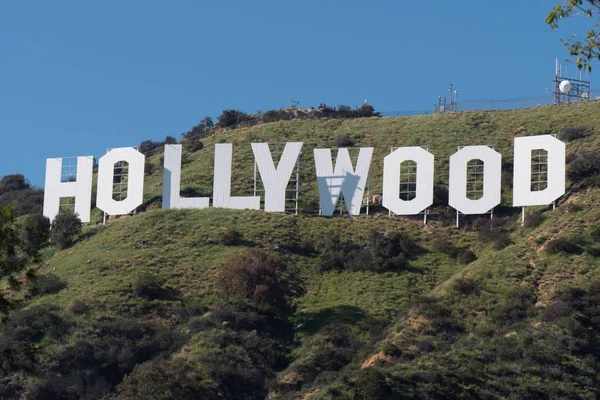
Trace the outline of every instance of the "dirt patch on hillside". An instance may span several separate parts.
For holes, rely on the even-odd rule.
[[[297,398],[299,399],[304,400],[309,400],[313,395],[317,394],[320,390],[320,388],[317,388],[311,392],[308,393],[302,397]]]
[[[378,361],[382,360],[388,362],[392,361],[391,360],[391,356],[387,355],[386,356],[383,352],[379,352],[368,359],[362,364],[361,369],[363,369],[371,367]]]
[[[539,295],[538,298],[538,302],[534,305],[537,307],[546,307],[550,304],[552,295],[555,293],[557,284],[561,279],[559,274],[555,273],[551,278],[547,279],[542,279],[538,285],[538,291]]]

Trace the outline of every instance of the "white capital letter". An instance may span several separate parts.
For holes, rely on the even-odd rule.
[[[231,197],[231,174],[232,152],[232,144],[227,143],[223,144],[215,144],[213,196],[213,207],[218,207],[234,209],[260,209],[260,196],[236,197]]]
[[[513,206],[525,206],[546,205],[550,204],[565,193],[565,143],[550,135],[539,135],[541,136],[521,137],[514,139],[514,160],[513,183]],[[536,191],[531,191],[531,156],[532,150],[541,149],[547,151],[547,186],[544,190]]]
[[[449,205],[464,214],[482,214],[487,212],[500,203],[501,199],[501,154],[487,146],[467,146],[450,156]],[[483,195],[480,199],[474,200],[467,198],[467,162],[477,159],[483,161]]]
[[[145,156],[131,147],[112,149],[99,160],[98,175],[97,202],[97,207],[109,215],[124,215],[129,213],[143,203],[144,168]],[[128,163],[127,191],[127,198],[121,201],[117,201],[113,199],[114,166],[119,161],[124,161]]]
[[[47,217],[52,221],[59,212],[60,197],[75,197],[75,210],[82,222],[90,222],[90,216],[92,185],[93,156],[77,157],[77,170],[75,182],[61,182],[62,158],[55,158],[47,159],[46,164],[46,173],[44,195],[43,215]]]
[[[265,201],[264,210],[270,212],[285,212],[285,201],[287,185],[301,150],[302,146],[301,142],[286,143],[286,144],[276,169],[267,143],[252,143],[252,149],[265,190]]]
[[[339,148],[334,172],[332,164],[331,149],[314,149],[315,164],[319,191],[322,215],[327,216],[332,215],[341,193],[347,205],[349,214],[355,216],[359,214],[366,182],[369,172],[373,148],[360,148],[356,169],[354,170],[347,148]]]
[[[164,154],[163,196],[162,205],[162,209],[181,208],[195,208],[199,209],[209,207],[209,197],[195,198],[185,198],[180,196],[181,164],[181,159],[182,145],[177,144],[175,145],[165,145]]]
[[[434,155],[420,147],[415,146],[399,148],[384,158],[383,181],[382,205],[389,210],[398,215],[414,215],[419,213],[428,207],[433,203],[434,161]],[[400,171],[401,163],[410,160],[415,161],[417,165],[416,176],[416,194],[414,199],[410,200],[402,200],[399,196]]]

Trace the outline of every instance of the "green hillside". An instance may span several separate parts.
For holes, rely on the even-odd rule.
[[[219,132],[202,139],[203,149],[190,153],[191,143],[183,141],[182,191],[211,197],[214,143],[233,142],[233,195],[252,195],[253,184],[252,142],[302,142],[300,215],[218,209],[190,210],[160,210],[162,183],[161,153],[148,158],[155,170],[145,178],[145,202],[139,213],[102,225],[98,209],[74,245],[66,250],[47,249],[36,280],[10,298],[20,303],[0,328],[0,398],[28,398],[211,399],[434,399],[457,398],[516,399],[595,399],[600,391],[600,207],[596,206],[600,193],[600,101],[508,111],[450,113],[412,117],[282,121]],[[425,226],[421,217],[390,217],[386,210],[374,205],[369,216],[318,217],[318,201],[312,148],[335,147],[340,134],[353,138],[357,147],[375,147],[371,171],[371,193],[381,193],[383,159],[392,147],[424,145],[435,155],[436,200]],[[567,192],[555,206],[527,208],[525,227],[520,225],[520,209],[512,207],[512,149],[514,137],[554,133],[567,143]],[[462,145],[493,145],[503,156],[502,202],[490,224],[489,216],[461,217],[461,228],[454,227],[455,212],[447,204],[448,158]]]

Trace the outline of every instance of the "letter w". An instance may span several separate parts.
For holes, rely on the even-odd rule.
[[[353,168],[348,149],[344,148],[339,148],[337,156],[335,170],[332,164],[332,160],[331,149],[314,149],[315,164],[320,200],[321,210],[321,214],[325,216],[332,216],[341,193],[347,205],[349,215],[359,215],[364,191],[369,172],[373,150],[373,148],[360,148],[356,169]]]

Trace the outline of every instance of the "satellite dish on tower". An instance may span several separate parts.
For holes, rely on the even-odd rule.
[[[572,86],[572,84],[567,80],[562,80],[564,81],[560,82],[559,89],[562,93],[567,93],[571,90]]]

